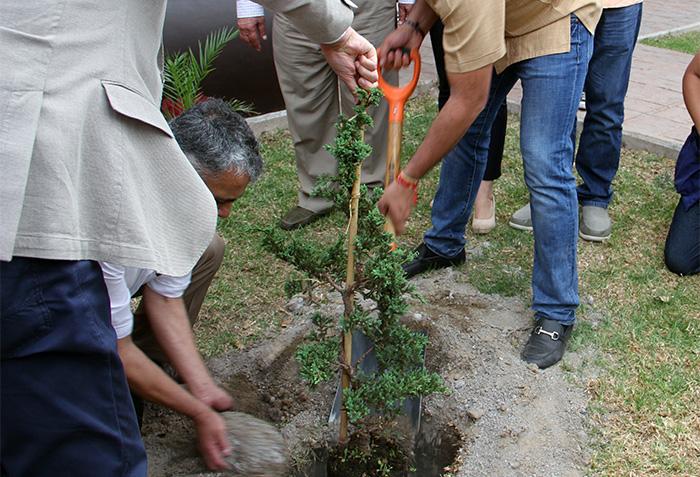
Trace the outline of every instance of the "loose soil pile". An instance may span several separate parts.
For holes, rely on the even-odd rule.
[[[414,300],[407,320],[430,335],[426,366],[442,375],[451,393],[423,399],[424,451],[432,446],[444,453],[457,451],[455,461],[446,472],[456,476],[583,476],[589,460],[586,414],[587,397],[577,373],[566,373],[560,366],[541,371],[520,361],[519,354],[532,324],[532,313],[520,299],[481,294],[466,282],[460,271],[444,270],[413,280],[426,302]],[[312,304],[308,298],[296,297],[288,304],[288,310],[296,316],[293,322],[276,336],[247,351],[231,353],[208,363],[214,375],[233,395],[237,410],[275,423],[285,437],[296,475],[303,475],[309,464],[334,435],[327,425],[336,383],[330,383],[310,391],[298,376],[293,354],[309,328],[308,315],[320,307],[342,315],[341,296],[330,292],[325,296],[315,296]],[[149,458],[149,476],[220,475],[206,472],[195,446],[195,436],[189,421],[159,407],[148,406],[143,431]],[[582,358],[570,352],[564,359],[572,368]]]

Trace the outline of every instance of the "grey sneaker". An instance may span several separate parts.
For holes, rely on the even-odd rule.
[[[531,216],[530,204],[529,203],[513,213],[509,221],[509,225],[514,228],[520,230],[531,231],[533,230]]]
[[[602,207],[592,206],[583,206],[581,215],[579,235],[581,238],[588,241],[601,242],[610,238],[612,225],[607,209]]]

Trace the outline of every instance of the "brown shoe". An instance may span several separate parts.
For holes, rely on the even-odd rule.
[[[280,227],[284,230],[291,230],[305,226],[326,215],[329,213],[331,209],[327,209],[323,211],[314,212],[299,206],[296,206],[289,210],[280,221]]]

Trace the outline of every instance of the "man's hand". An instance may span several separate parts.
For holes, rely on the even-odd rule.
[[[414,199],[415,190],[399,185],[395,180],[387,187],[377,205],[381,213],[389,218],[394,227],[396,234],[399,235],[404,231],[406,222],[410,214]]]
[[[358,85],[366,90],[377,86],[378,75],[377,70],[377,60],[376,51],[373,45],[351,28],[348,28],[339,40],[331,44],[322,44],[321,49],[328,63],[340,79],[353,94]]]
[[[410,63],[410,56],[408,52],[414,48],[420,48],[423,40],[423,37],[409,25],[403,24],[386,37],[379,49],[379,62],[381,67],[388,70],[393,69],[399,69],[403,67],[407,67]]]
[[[223,411],[231,409],[233,405],[233,400],[230,394],[212,382],[206,386],[198,389],[193,389],[191,390],[194,396],[210,407],[218,411]]]
[[[200,451],[208,468],[212,470],[222,470],[230,468],[225,459],[228,456],[232,453],[231,447],[228,439],[226,426],[222,417],[217,413],[209,408],[192,417],[193,418],[196,429]]]
[[[259,16],[257,17],[241,18],[237,20],[237,24],[240,34],[240,39],[248,44],[256,50],[261,52],[261,44],[263,40],[267,40],[267,37],[265,29],[265,20],[264,16]]]

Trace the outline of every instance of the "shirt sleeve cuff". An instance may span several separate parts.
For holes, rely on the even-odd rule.
[[[264,8],[258,4],[249,0],[237,0],[237,18],[248,18],[264,16]]]
[[[121,309],[112,311],[112,325],[116,333],[117,339],[121,339],[131,335],[133,328],[133,323],[134,319],[129,307],[126,307]]]

